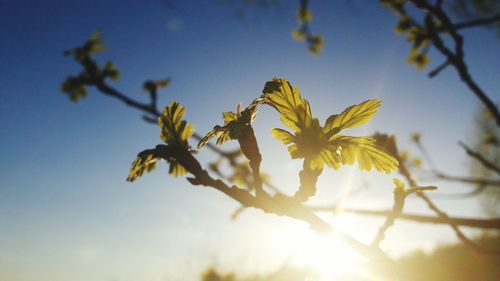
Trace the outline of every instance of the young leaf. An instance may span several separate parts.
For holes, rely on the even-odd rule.
[[[286,145],[291,143],[295,141],[296,137],[294,135],[287,131],[282,129],[277,128],[273,128],[272,131],[273,136],[279,140],[284,144]]]
[[[198,144],[197,148],[200,149],[208,142],[214,137],[218,137],[216,144],[219,145],[231,139],[230,134],[230,130],[228,126],[224,126],[222,127],[218,125],[217,124],[214,128],[203,137]],[[230,121],[233,122],[235,121]]]
[[[380,172],[383,171],[387,173],[397,169],[398,165],[398,161],[393,157],[378,148],[375,144],[375,140],[369,137],[361,137],[339,136],[333,141],[333,144],[337,145],[342,159],[343,164],[353,165],[356,160],[358,162],[358,166],[360,170],[370,171],[373,168]],[[333,150],[332,153],[336,153]]]
[[[399,188],[404,189],[405,185],[402,181],[397,178],[394,178],[393,181],[396,187]]]
[[[264,98],[257,98],[250,103],[248,107],[243,110],[242,109],[241,105],[238,105],[236,113],[230,112],[223,112],[222,115],[224,122],[224,126],[217,125],[204,137],[200,141],[198,145],[198,149],[202,148],[209,141],[214,137],[218,136],[217,142],[215,142],[219,145],[229,140],[234,139],[240,139],[240,136],[251,126],[251,122],[256,118],[256,113],[259,106],[264,102]]]
[[[153,149],[149,150],[146,150],[140,153],[133,162],[127,180],[131,182],[142,176],[146,172],[150,172],[155,169],[157,161],[159,157],[154,153],[157,152]]]
[[[63,93],[67,94],[71,101],[76,102],[82,99],[87,96],[87,89],[85,84],[80,77],[70,76],[62,83],[60,88]]]
[[[120,78],[120,72],[116,65],[114,65],[111,61],[107,61],[105,65],[103,70],[103,74],[113,80],[119,80]]]
[[[324,126],[325,132],[328,132],[335,128],[338,131],[348,128],[355,127],[367,123],[374,116],[382,102],[378,100],[372,99],[374,100],[368,100],[359,104],[351,106],[344,110],[341,114],[337,115],[333,115],[329,117],[326,121]]]
[[[180,103],[176,102],[172,102],[169,106],[165,107],[161,117],[159,117],[159,124],[162,130],[161,133],[161,139],[166,143],[173,146],[178,146],[178,147],[187,149],[189,147],[188,143],[188,139],[192,136],[193,132],[192,126],[182,119],[185,113],[185,109]]]
[[[164,145],[158,145],[153,149],[145,150],[139,153],[137,157],[132,164],[127,181],[133,181],[141,176],[146,172],[150,172],[155,169],[156,163],[160,160],[165,160],[170,163],[169,172],[171,174],[174,176],[179,176],[185,174],[186,170],[171,156],[171,147]]]
[[[266,82],[263,92],[264,103],[268,104],[277,110],[281,115],[280,120],[286,125],[298,133],[302,129],[309,126],[312,120],[311,110],[308,101],[302,98],[298,89],[290,84],[287,79],[279,78],[275,78],[271,81]]]

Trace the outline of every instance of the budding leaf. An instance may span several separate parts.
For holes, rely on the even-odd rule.
[[[69,97],[71,101],[76,102],[82,99],[87,96],[87,89],[85,84],[80,77],[70,76],[61,84],[60,90],[64,93]]]
[[[328,118],[325,123],[325,130],[329,131],[335,128],[339,130],[356,127],[369,122],[376,113],[378,109],[382,102],[378,100],[372,99],[374,100],[368,100],[359,104],[351,106],[344,110],[341,114],[337,115],[333,115]]]
[[[301,97],[300,91],[289,83],[287,79],[275,78],[273,80],[266,83],[262,93],[265,100],[265,103],[273,107],[281,114],[280,119],[282,122],[293,130],[297,132],[301,130],[301,128],[308,126],[312,121],[312,116],[309,103]]]
[[[169,106],[165,107],[161,117],[160,116],[158,120],[161,128],[161,139],[166,143],[170,145],[185,149],[188,149],[188,139],[192,136],[193,132],[192,126],[182,119],[185,113],[185,109],[180,103],[176,102],[172,102]]]
[[[201,139],[198,145],[198,149],[202,148],[208,142],[215,137],[219,137],[215,143],[219,145],[227,141],[237,139],[242,140],[241,138],[244,131],[248,130],[251,125],[251,123],[256,117],[256,113],[259,107],[263,102],[263,98],[259,98],[252,101],[248,107],[242,110],[241,105],[238,105],[236,113],[230,112],[223,112],[222,115],[224,122],[224,126],[217,125]]]
[[[398,161],[393,157],[383,151],[376,146],[375,140],[369,137],[359,137],[341,136],[333,141],[340,147],[340,152],[343,165],[344,164],[352,165],[356,161],[358,162],[358,166],[360,170],[370,171],[373,168],[380,172],[390,173],[392,171],[397,169],[398,165]]]
[[[304,158],[304,167],[313,170],[321,170],[325,164],[331,168],[338,169],[343,165],[351,165],[358,161],[359,169],[369,171],[373,168],[379,171],[390,172],[397,169],[398,161],[392,156],[385,152],[376,145],[375,140],[369,137],[355,137],[338,135],[341,130],[358,126],[368,122],[377,111],[382,101],[374,100],[369,100],[359,104],[351,106],[338,115],[332,115],[327,120],[324,127],[320,126],[318,119],[313,117],[308,102],[300,96],[299,90],[291,85],[286,79],[274,79],[266,84],[263,91],[264,102],[276,109],[280,114],[280,118],[283,123],[292,129],[294,133],[281,129],[276,128],[272,130],[273,135],[283,143],[288,146],[288,150],[292,158]]]

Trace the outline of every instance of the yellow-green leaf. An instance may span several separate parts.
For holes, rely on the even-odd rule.
[[[309,51],[314,54],[317,55],[319,55],[323,47],[323,37],[320,35],[313,35],[308,38],[309,46]]]
[[[299,10],[297,13],[297,20],[298,20],[300,24],[304,24],[309,22],[312,21],[313,17],[312,11],[309,9],[299,9]]]
[[[181,176],[187,173],[186,169],[179,163],[175,160],[170,160],[169,173],[170,174],[174,176],[174,177]]]
[[[283,123],[298,133],[302,129],[310,125],[312,118],[311,111],[308,101],[302,98],[298,89],[290,84],[287,79],[279,78],[275,78],[271,81],[266,82],[263,92],[264,102],[265,103],[273,107],[281,114],[280,119]]]
[[[430,59],[429,55],[425,52],[421,52],[417,49],[411,49],[411,50],[407,59],[407,63],[411,64],[415,64],[416,69],[419,71],[423,70],[428,64],[430,60]]]
[[[128,176],[127,181],[133,181],[144,174],[146,172],[150,172],[155,169],[156,165],[159,160],[166,160],[170,165],[169,169],[169,173],[175,176],[179,176],[184,174],[187,172],[182,165],[177,162],[177,160],[172,157],[172,147],[165,145],[158,145],[153,149],[145,150],[139,153],[133,163]]]
[[[229,111],[230,112],[223,112],[222,114],[224,122],[225,126],[226,125],[232,121],[236,121],[238,118],[237,114],[234,113]]]
[[[338,169],[340,168],[342,164],[342,160],[340,156],[337,152],[336,149],[330,149],[326,148],[321,151],[320,155],[322,159],[324,164],[325,164],[329,167],[334,169]]]
[[[273,136],[279,140],[284,144],[286,145],[291,143],[295,141],[295,136],[289,132],[285,130],[277,128],[273,128],[272,131]]]
[[[351,106],[344,110],[341,114],[337,115],[333,115],[328,118],[325,123],[324,129],[325,133],[327,133],[334,129],[338,131],[348,128],[355,127],[367,123],[374,116],[382,102],[378,100],[372,99],[373,100],[368,100],[359,104]]]
[[[133,181],[140,177],[145,173],[143,172],[150,172],[155,169],[157,161],[157,158],[153,156],[155,155],[152,152],[151,154],[143,155],[138,155],[137,157],[132,164],[129,174],[127,178],[127,181]]]
[[[176,102],[172,102],[169,106],[165,107],[161,117],[159,117],[159,124],[162,130],[161,133],[161,138],[166,144],[178,146],[184,148],[188,148],[188,139],[192,136],[193,132],[192,126],[182,119],[185,113],[185,109],[180,103]]]
[[[402,181],[397,178],[394,178],[393,181],[396,187],[399,188],[403,189],[405,186],[405,185]]]
[[[339,136],[331,143],[337,146],[340,153],[343,164],[352,165],[356,161],[360,170],[370,171],[373,168],[380,172],[383,171],[387,173],[397,169],[398,165],[398,161],[396,159],[380,149],[375,144],[375,140],[369,137],[361,137]],[[335,154],[335,151],[331,152]]]
[[[299,41],[305,41],[307,39],[307,35],[304,31],[303,29],[294,29],[292,32],[292,38]]]
[[[218,138],[216,142],[219,145],[231,139],[229,127],[225,126],[222,127],[217,125],[215,127],[202,138],[198,144],[198,149],[200,149],[204,146],[205,146],[207,142],[209,142],[212,138],[217,136]]]

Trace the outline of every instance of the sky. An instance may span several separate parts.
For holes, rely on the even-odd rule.
[[[99,61],[112,60],[121,70],[122,79],[112,85],[135,99],[147,100],[140,86],[145,80],[172,77],[172,85],[160,93],[161,106],[177,100],[187,107],[187,119],[201,135],[222,122],[221,112],[235,109],[238,103],[247,104],[260,94],[265,83],[275,77],[287,77],[310,103],[314,114],[322,120],[353,104],[372,98],[382,99],[383,105],[371,123],[350,132],[354,135],[367,135],[377,131],[395,134],[403,146],[415,151],[409,140],[411,132],[419,131],[437,166],[453,174],[467,173],[468,162],[456,141],[471,141],[474,125],[471,117],[478,108],[478,101],[459,80],[453,69],[448,69],[433,80],[404,62],[410,46],[394,32],[395,17],[376,3],[353,1],[313,1],[313,31],[324,35],[325,47],[320,56],[309,55],[306,45],[291,38],[297,6],[295,2],[265,10],[249,8],[243,21],[235,16],[239,7],[216,1],[176,1],[172,7],[168,1],[27,1],[1,0],[0,5],[0,23],[3,28],[0,49],[0,133],[0,280],[13,281],[44,280],[128,281],[193,280],[209,265],[245,273],[263,273],[273,271],[299,251],[294,246],[310,232],[305,224],[247,209],[235,222],[229,218],[239,205],[214,190],[191,186],[182,178],[169,177],[165,164],[132,184],[125,181],[131,163],[137,153],[160,143],[159,128],[141,121],[141,113],[91,89],[87,98],[75,105],[58,90],[63,78],[81,71],[72,59],[61,56],[64,50],[82,44],[95,28],[100,28],[109,50],[97,56]],[[311,202],[319,204],[334,202],[349,189],[370,181],[369,189],[345,204],[367,208],[390,208],[392,198],[392,180],[396,175],[357,172],[354,168],[345,167],[338,171],[327,171],[319,180],[318,196]],[[254,126],[264,158],[262,166],[283,189],[292,193],[298,184],[299,161],[291,161],[284,146],[271,137],[270,128],[282,126],[275,112],[266,107],[260,111]],[[499,40],[491,30],[464,31],[467,63],[476,80],[495,101],[500,99],[497,85],[500,61]],[[389,232],[381,247],[394,257],[414,249],[430,249],[438,243],[456,241],[451,230],[443,227],[398,222]],[[344,215],[342,229],[362,241],[369,242],[382,220]],[[453,216],[483,216],[478,201],[439,201],[439,205]],[[420,201],[409,199],[407,211],[431,214]],[[468,191],[467,187],[443,183],[439,192]],[[205,163],[216,157],[209,150],[200,152],[200,160]],[[431,51],[431,68],[442,62],[440,55]]]

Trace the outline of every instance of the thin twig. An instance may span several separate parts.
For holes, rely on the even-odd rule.
[[[460,141],[459,144],[466,152],[468,155],[472,157],[478,161],[486,168],[500,175],[500,167],[499,167],[487,159],[482,155],[478,152],[475,151],[470,148],[464,143]]]
[[[492,187],[500,188],[500,180],[493,180],[480,178],[468,177],[463,177],[447,175],[439,172],[435,174],[437,178],[446,180],[464,183],[477,185],[481,185],[487,187],[491,186]]]
[[[453,27],[457,30],[475,27],[479,27],[493,24],[498,23],[500,23],[500,14],[496,14],[491,16],[470,20],[463,22],[454,24]]]
[[[443,224],[447,225],[454,224],[460,226],[484,229],[493,229],[500,230],[500,218],[490,219],[476,219],[456,217],[449,217],[445,218],[441,217],[423,215],[408,213],[401,213],[397,218],[400,219],[420,223]],[[393,210],[375,210],[352,208],[339,208],[336,204],[331,206],[317,207],[310,207],[313,211],[326,212],[344,212],[360,215],[379,216],[384,216],[384,217],[392,215]]]
[[[429,78],[433,78],[443,71],[446,67],[450,65],[450,64],[449,60],[447,60],[441,64],[433,70],[430,72],[429,72],[428,76]]]

